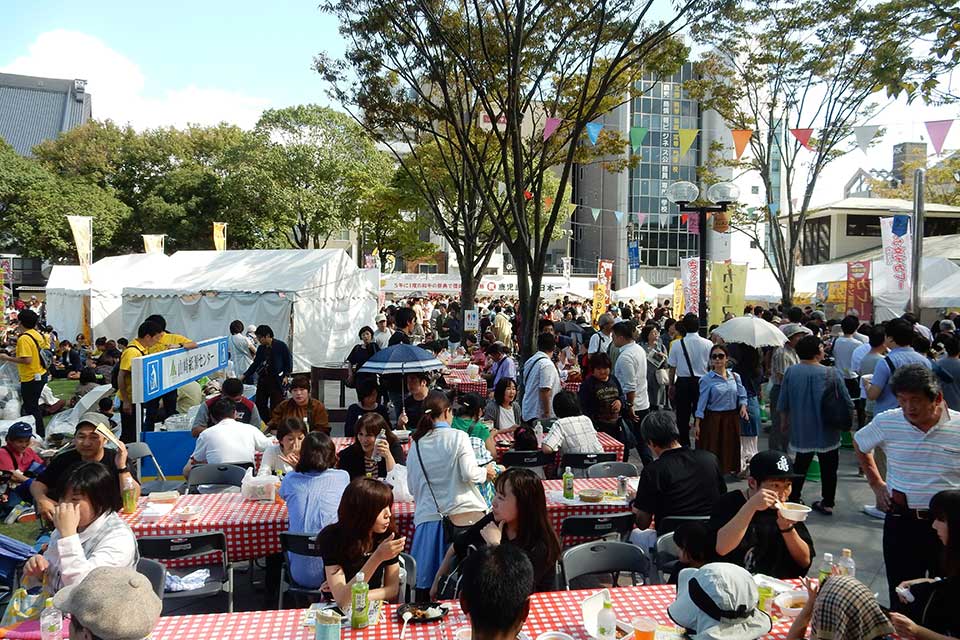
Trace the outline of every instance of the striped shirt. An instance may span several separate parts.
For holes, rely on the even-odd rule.
[[[945,409],[939,423],[925,433],[908,422],[903,415],[902,409],[897,408],[880,413],[865,427],[855,433],[854,438],[860,451],[867,453],[878,447],[884,450],[887,458],[887,485],[892,490],[898,490],[906,495],[909,507],[915,509],[927,509],[932,496],[941,490],[960,489],[960,412]]]
[[[591,420],[585,416],[572,416],[558,419],[544,438],[542,444],[554,451],[561,451],[566,454],[575,454],[602,453],[603,449]]]

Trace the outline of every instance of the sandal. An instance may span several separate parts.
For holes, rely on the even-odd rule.
[[[833,508],[824,506],[822,501],[817,501],[811,504],[811,508],[815,511],[827,516],[833,516]]]

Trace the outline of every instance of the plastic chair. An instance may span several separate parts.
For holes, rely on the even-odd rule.
[[[680,556],[680,551],[674,540],[674,533],[671,532],[658,537],[655,548],[653,561],[657,571],[650,574],[655,575],[659,579],[660,583],[666,583],[668,580],[667,575],[675,568]]]
[[[225,534],[219,531],[210,533],[188,534],[173,536],[153,536],[138,538],[137,542],[141,557],[158,560],[167,560],[196,558],[216,553],[220,553],[220,561],[202,565],[167,571],[172,574],[183,576],[199,568],[206,568],[210,570],[210,575],[203,586],[198,589],[163,593],[163,600],[195,600],[199,598],[210,597],[226,592],[228,601],[228,613],[233,613],[233,587],[234,583],[233,570],[229,560]]]
[[[168,480],[148,444],[144,442],[135,442],[126,445],[128,456],[128,461],[133,462],[138,461],[144,458],[149,458],[156,468],[160,479],[141,483],[141,495],[148,495],[152,492],[173,491],[182,491],[183,487],[183,482]]]
[[[399,556],[401,564],[405,573],[404,579],[401,583],[401,601],[408,603],[412,603],[416,602],[416,591],[417,569],[415,559],[410,555],[402,551]]]
[[[292,533],[288,531],[280,533],[280,539],[283,555],[278,603],[278,609],[283,609],[284,593],[289,592],[321,597],[321,589],[300,586],[291,577],[287,553],[293,553],[304,556],[313,557],[321,557],[322,553],[317,544],[317,534]]]
[[[634,464],[626,462],[612,461],[614,462],[602,462],[592,465],[587,468],[587,478],[605,478],[622,476],[629,477],[639,477],[639,472]]]
[[[599,516],[595,515],[569,516],[563,519],[560,533],[561,539],[568,536],[591,539],[603,538],[613,535],[617,535],[620,541],[625,541],[635,526],[635,516],[631,511]]]
[[[160,562],[147,558],[140,558],[136,567],[136,571],[148,578],[155,592],[159,598],[163,599],[165,587],[166,568]]]
[[[610,452],[601,452],[603,453],[578,454],[568,453],[563,454],[561,460],[558,470],[560,474],[564,468],[569,467],[574,470],[579,469],[585,470],[594,465],[605,462],[616,462],[616,453]]]
[[[187,480],[187,493],[192,494],[201,493],[199,485],[215,485],[211,488],[205,488],[203,493],[221,493],[230,491],[230,487],[240,487],[246,471],[243,467],[232,464],[201,464],[191,468]]]
[[[604,573],[613,573],[614,585],[618,584],[620,572],[630,572],[634,586],[638,585],[637,575],[646,575],[649,565],[649,559],[639,547],[628,543],[618,542],[595,542],[577,545],[562,554],[561,564],[565,588],[570,591],[572,581],[583,576]]]
[[[541,451],[505,451],[502,455],[500,463],[506,467],[541,468],[553,462],[555,458],[554,456],[545,454]]]

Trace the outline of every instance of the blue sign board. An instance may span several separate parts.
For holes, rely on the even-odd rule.
[[[635,241],[628,242],[628,250],[629,268],[634,269],[640,269],[640,264],[639,243]]]
[[[219,337],[199,342],[197,347],[189,350],[182,348],[168,350],[134,359],[131,373],[133,402],[138,404],[158,398],[188,383],[209,375],[226,367],[228,362],[228,337]]]

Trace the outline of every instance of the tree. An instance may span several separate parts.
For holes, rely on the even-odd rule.
[[[956,206],[960,206],[960,185],[958,179],[960,175],[960,154],[955,153],[932,167],[926,168],[924,184],[924,197],[926,202]],[[913,200],[913,180],[905,181],[894,186],[882,180],[873,180],[871,187],[877,197],[909,200]],[[903,168],[904,175],[912,177],[915,169],[925,169],[925,163],[909,163]]]
[[[795,272],[812,197],[820,176],[830,162],[848,150],[854,124],[866,123],[877,108],[870,100],[879,87],[868,73],[877,55],[884,55],[897,34],[891,28],[882,39],[865,40],[860,30],[872,15],[868,11],[838,0],[806,0],[789,4],[762,2],[732,5],[696,30],[697,40],[715,47],[698,66],[702,79],[689,82],[686,89],[706,107],[717,110],[731,129],[754,129],[743,162],[720,161],[717,165],[758,172],[764,183],[767,207],[753,215],[740,211],[732,215],[732,223],[763,248],[767,245],[759,231],[761,223],[769,235],[771,248],[763,254],[780,287],[784,305],[792,304]],[[771,168],[779,160],[783,177],[783,209],[773,195],[781,185],[774,185]],[[787,130],[813,128],[817,134],[809,139],[810,150]],[[908,76],[916,70],[908,65]]]
[[[362,247],[376,253],[381,272],[385,272],[389,255],[397,259],[412,260],[432,255],[439,249],[433,243],[421,240],[420,232],[430,227],[415,211],[404,208],[406,200],[401,190],[393,185],[376,185],[360,205],[359,231]]]
[[[713,10],[713,2],[680,1],[668,22],[651,26],[646,19],[653,2],[581,0],[563,3],[545,2],[478,3],[408,0],[386,3],[371,0],[329,0],[321,6],[339,19],[348,50],[342,60],[319,56],[315,65],[332,87],[331,93],[401,156],[412,143],[438,141],[475,190],[476,212],[490,211],[490,221],[512,255],[517,272],[522,327],[521,344],[525,355],[532,353],[539,309],[539,292],[549,243],[569,205],[564,199],[574,163],[598,160],[612,148],[622,153],[625,141],[618,132],[605,132],[598,148],[580,145],[587,125],[636,92],[635,80],[642,69],[675,68],[684,58],[687,50],[671,37],[691,20]],[[545,142],[543,132],[548,118],[560,119],[556,131]],[[557,170],[556,190],[545,191],[545,179],[552,166]]]

